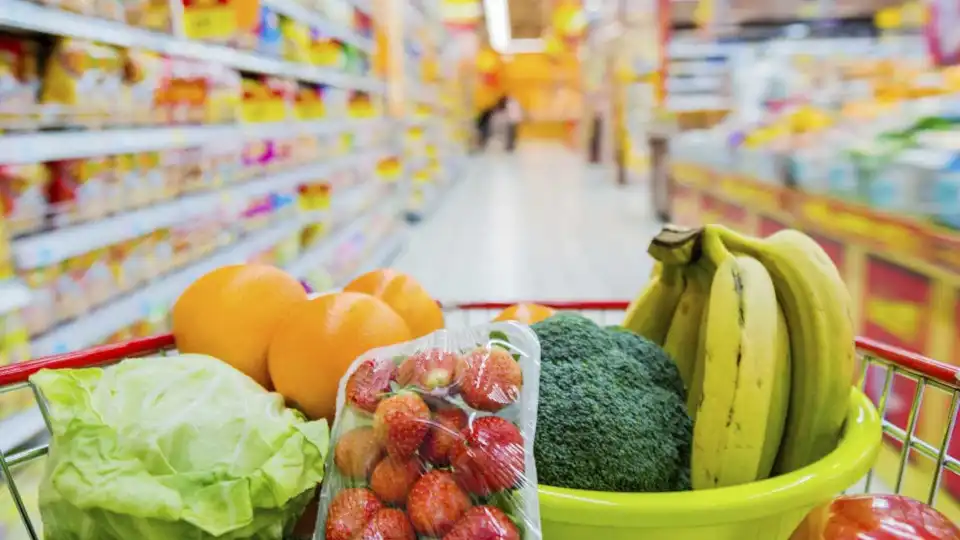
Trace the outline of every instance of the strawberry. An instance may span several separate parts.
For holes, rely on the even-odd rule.
[[[520,366],[507,350],[499,347],[478,348],[464,356],[458,364],[455,375],[464,402],[472,408],[483,411],[496,412],[518,399],[522,382],[522,372]]]
[[[516,426],[503,418],[489,416],[475,419],[462,433],[463,440],[454,445],[450,454],[450,461],[457,481],[468,492],[482,496],[508,489],[516,485],[523,475],[525,468],[525,454],[522,435]]]
[[[467,415],[463,410],[455,408],[439,410],[434,414],[432,424],[422,445],[419,453],[422,458],[436,466],[446,466],[449,462],[449,455],[450,449],[456,441],[460,439],[460,433],[467,424]]]
[[[450,385],[453,381],[454,373],[459,359],[456,353],[437,348],[415,353],[410,356],[400,364],[397,376],[397,382],[404,386],[412,385],[428,391]]]
[[[377,464],[370,477],[370,487],[383,502],[390,505],[402,506],[406,504],[408,493],[416,481],[420,478],[422,471],[420,463],[416,458],[404,460],[388,456]]]
[[[415,530],[422,535],[434,537],[441,537],[446,534],[469,508],[471,504],[469,497],[456,483],[450,472],[434,470],[424,475],[413,487],[408,497],[407,506],[408,513]]]
[[[354,540],[416,540],[416,536],[408,518],[404,512],[400,510],[386,508],[377,512]]]
[[[359,533],[378,511],[382,509],[383,505],[369,489],[361,488],[349,488],[338,493],[329,506],[326,523],[326,540],[352,540]]]
[[[374,430],[378,439],[385,447],[389,455],[403,459],[408,458],[414,454],[421,444],[429,429],[430,413],[429,408],[420,396],[412,392],[401,392],[381,401],[377,407],[374,416]]]
[[[390,383],[396,376],[396,365],[389,359],[371,359],[363,361],[349,378],[345,389],[347,401],[363,411],[373,413],[384,395],[390,391]]]
[[[375,435],[373,428],[367,427],[359,427],[341,435],[334,448],[334,460],[335,464],[342,474],[349,478],[366,479],[383,454],[383,447]]]
[[[520,540],[520,533],[516,526],[504,512],[495,506],[479,506],[469,509],[448,534],[442,540]]]

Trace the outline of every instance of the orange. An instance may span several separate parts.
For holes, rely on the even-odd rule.
[[[307,294],[299,281],[281,270],[271,266],[252,264],[226,266],[209,272],[194,282],[180,296],[172,308],[172,325],[177,347],[182,353],[200,353],[216,357],[243,372],[267,388],[271,388],[266,359],[269,345],[274,333],[285,316],[298,304],[307,303]]]
[[[410,340],[410,331],[403,319],[384,302],[370,295],[351,292],[340,292],[321,296],[298,305],[276,333],[269,347],[268,360],[269,372],[276,390],[284,396],[290,404],[298,408],[312,419],[325,418],[332,423],[336,409],[336,399],[339,383],[352,362],[369,350]]]
[[[380,298],[405,320],[414,338],[423,336],[444,327],[444,319],[442,310],[438,304],[414,278],[404,273],[391,269],[379,269],[361,275],[344,287],[345,291],[365,293]]]
[[[525,324],[533,324],[548,318],[555,314],[555,310],[549,307],[532,303],[519,303],[511,306],[503,310],[493,321],[516,321]]]

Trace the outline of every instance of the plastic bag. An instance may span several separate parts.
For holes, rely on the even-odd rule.
[[[441,330],[407,343],[375,349],[356,359],[340,382],[331,451],[327,456],[326,475],[320,498],[315,540],[427,539],[468,540],[481,537],[508,540],[542,539],[533,448],[537,414],[540,348],[536,335],[527,327],[514,322],[499,322],[465,329]]]

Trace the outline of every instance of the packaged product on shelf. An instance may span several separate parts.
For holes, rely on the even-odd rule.
[[[60,267],[55,279],[56,295],[56,302],[54,314],[56,321],[60,322],[70,320],[87,311],[89,307],[83,286],[83,277],[86,271],[84,264],[85,260],[83,256],[77,256],[61,262]]]
[[[341,537],[378,537],[390,527],[400,527],[403,538],[474,538],[477,530],[498,530],[503,538],[541,539],[536,468],[533,456],[540,362],[540,342],[529,328],[515,323],[494,323],[460,330],[442,330],[403,344],[373,349],[355,360],[340,381],[337,397],[337,412],[331,434],[332,451],[327,458],[327,475],[322,485],[316,530],[318,535]],[[359,505],[369,509],[370,521],[364,526],[351,517],[351,509]],[[495,366],[509,367],[492,383],[485,374]],[[374,446],[381,451],[360,455],[356,451]],[[393,379],[405,390],[390,394]],[[370,386],[370,381],[385,381],[383,388]]]
[[[107,338],[104,341],[105,344],[111,344],[124,342],[129,340],[133,338],[133,335],[131,331],[131,327],[123,327],[112,334]]]
[[[340,43],[317,29],[311,28],[309,32],[309,63],[320,67],[341,69],[342,65],[342,47]]]
[[[274,145],[273,141],[267,140],[251,140],[245,144],[242,157],[243,165],[243,179],[248,180],[254,178],[262,177],[266,172],[268,166],[274,157]]]
[[[157,111],[156,100],[164,75],[164,61],[160,55],[151,51],[132,48],[124,50],[123,56],[124,62],[124,91],[126,95],[124,102],[129,110],[128,114],[130,122],[136,125],[150,125],[163,123],[163,114]]]
[[[164,201],[177,197],[181,192],[182,182],[185,172],[183,154],[177,150],[168,150],[160,154],[160,167],[163,177],[163,186],[160,198],[159,200]]]
[[[258,41],[256,49],[260,53],[268,56],[277,57],[283,56],[285,44],[285,36],[282,30],[281,15],[267,5],[261,5],[260,8],[258,24]]]
[[[26,323],[22,313],[19,311],[12,311],[6,315],[6,323],[0,326],[3,343],[3,348],[6,354],[7,361],[12,364],[26,361],[31,359],[30,348],[30,337]]]
[[[280,22],[280,27],[283,38],[282,42],[283,46],[283,56],[285,60],[296,63],[308,64],[311,63],[310,47],[311,47],[311,29],[305,24],[294,19],[283,17]]]
[[[113,177],[120,195],[119,205],[121,210],[135,209],[146,205],[149,200],[145,181],[138,168],[136,154],[124,154],[112,157],[111,165]]]
[[[77,117],[76,122],[85,126],[98,127],[114,123],[115,118],[123,122],[125,118],[116,116],[122,104],[123,86],[123,61],[119,50],[113,47],[94,43],[88,46],[88,71],[93,79],[90,93],[84,92],[78,96],[76,110]]]
[[[157,276],[168,273],[174,268],[173,263],[173,248],[171,242],[171,233],[169,229],[165,228],[153,232],[149,236],[148,245],[150,249],[146,254],[147,268],[147,275],[153,276]]]
[[[45,164],[37,163],[35,164],[11,165],[0,164],[0,205],[3,209],[9,235],[14,236],[38,231],[44,227],[44,222],[47,209],[47,191],[50,180],[50,172]]]
[[[40,82],[38,71],[38,47],[36,42],[23,37],[0,34],[0,129],[28,129],[34,127],[37,118],[31,113],[35,111],[38,103]]]
[[[210,187],[208,182],[209,178],[205,173],[203,165],[203,154],[201,148],[189,148],[173,151],[179,156],[181,176],[179,193],[186,194],[204,190]]]
[[[274,158],[267,166],[268,173],[271,173],[291,168],[296,165],[293,159],[295,155],[294,146],[297,140],[290,138],[280,138],[275,141],[274,146]]]
[[[238,142],[227,140],[222,140],[203,147],[204,164],[210,179],[210,185],[217,187],[240,181],[241,158],[242,148]]]
[[[303,165],[320,160],[322,155],[321,146],[321,137],[313,135],[301,135],[296,138],[293,144],[293,155],[292,159],[295,164],[299,165]]]
[[[241,77],[238,72],[226,66],[212,64],[208,66],[207,79],[207,104],[206,123],[228,123],[237,122],[239,115],[239,108],[241,97]]]
[[[182,31],[186,38],[225,44],[231,42],[237,36],[238,28],[238,22],[237,3],[225,1],[189,0],[182,0]]]
[[[142,181],[145,192],[145,196],[147,204],[163,200],[166,190],[166,172],[163,166],[163,161],[159,152],[145,152],[134,155],[135,166]]]
[[[55,316],[56,302],[56,279],[59,273],[59,265],[51,265],[34,268],[24,269],[19,272],[21,278],[31,290],[31,301],[24,309],[23,317],[28,333],[33,336],[46,332],[56,324],[57,320]]]
[[[283,267],[294,262],[300,254],[300,236],[298,230],[280,241],[275,247],[272,264]]]
[[[243,122],[254,123],[267,122],[268,114],[268,107],[270,96],[270,92],[263,79],[259,77],[251,75],[243,75],[241,83],[242,93],[241,118]]]
[[[84,98],[80,96],[89,97],[96,90],[97,74],[92,66],[91,54],[94,44],[85,40],[63,37],[58,37],[46,62],[39,100],[45,106],[44,115],[50,115],[53,119],[71,124],[83,122],[77,110]]]
[[[281,122],[294,118],[294,109],[297,90],[297,82],[292,79],[282,77],[264,76],[263,78],[267,91],[267,105],[265,111],[265,119],[262,121],[271,122]]]
[[[295,104],[294,111],[296,119],[302,121],[308,121],[321,119],[324,115],[324,105],[323,101],[324,85],[308,83],[299,83],[295,97]]]
[[[99,218],[106,214],[104,174],[110,174],[103,157],[94,158],[65,160],[50,163],[51,177],[48,198],[53,215],[53,223],[55,227],[62,227],[81,221]]]
[[[100,306],[118,293],[118,287],[110,263],[112,254],[110,249],[106,247],[94,250],[85,255],[87,269],[83,279],[83,284],[91,307]]]
[[[119,22],[126,22],[126,9],[124,0],[93,0],[95,15],[101,18]]]
[[[169,228],[169,241],[171,248],[171,266],[174,268],[179,268],[187,264],[190,260],[191,253],[190,250],[190,244],[192,231],[189,225],[179,225]]]

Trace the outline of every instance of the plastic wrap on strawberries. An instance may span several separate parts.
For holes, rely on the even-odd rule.
[[[540,540],[541,533],[533,446],[537,414],[540,349],[538,338],[528,327],[512,322],[499,322],[465,329],[441,330],[407,343],[372,350],[353,362],[339,386],[336,417],[319,504],[314,540],[407,540],[422,539],[467,540],[479,539]]]

